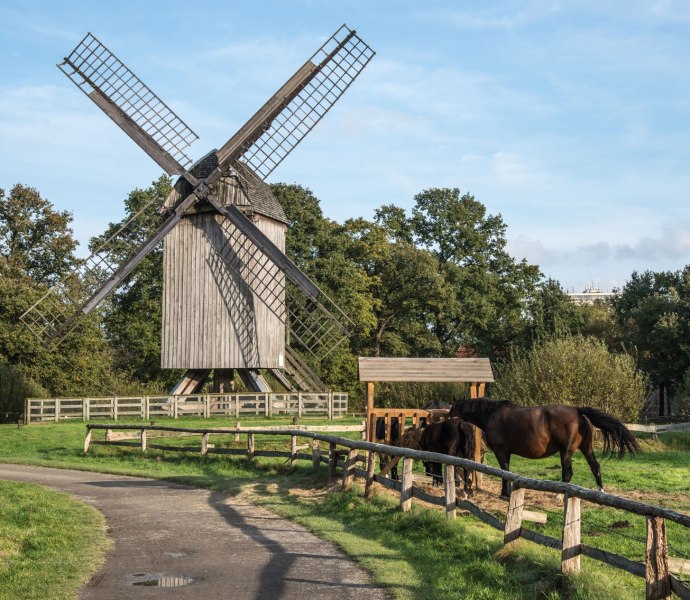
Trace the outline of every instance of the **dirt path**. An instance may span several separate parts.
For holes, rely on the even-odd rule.
[[[366,573],[332,544],[318,538],[302,527],[238,498],[233,498],[221,493],[154,480],[96,473],[15,465],[0,465],[0,479],[39,483],[69,493],[99,509],[105,517],[114,543],[102,568],[82,591],[81,598],[105,600],[126,598],[133,599],[164,598],[227,599],[316,599],[337,597],[341,599],[383,599],[387,597],[383,590],[370,584]]]

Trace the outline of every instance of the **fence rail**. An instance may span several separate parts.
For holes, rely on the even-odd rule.
[[[233,393],[217,394],[124,396],[69,398],[26,398],[24,420],[25,424],[71,420],[112,419],[116,421],[123,418],[142,418],[196,416],[206,418],[218,415],[237,417],[244,415],[266,416],[291,415],[300,416],[325,415],[330,419],[343,417],[347,411],[349,394],[342,392],[290,392],[286,393]]]
[[[374,481],[400,492],[400,506],[403,511],[409,510],[413,498],[444,507],[448,519],[455,519],[457,508],[465,509],[495,529],[503,531],[505,546],[523,539],[561,551],[561,568],[563,573],[580,572],[580,557],[584,555],[646,579],[646,599],[654,600],[671,598],[674,593],[683,600],[690,600],[690,587],[672,573],[674,562],[668,555],[665,519],[690,529],[690,515],[567,483],[527,478],[514,473],[469,460],[436,453],[391,446],[296,429],[236,428],[222,428],[208,429],[159,426],[87,424],[84,452],[89,450],[93,430],[139,431],[141,449],[154,448],[189,451],[196,448],[148,445],[148,432],[175,432],[201,435],[200,451],[202,455],[210,453],[245,453],[241,450],[210,447],[209,440],[210,435],[247,435],[246,455],[250,460],[260,456],[287,456],[293,464],[298,459],[310,459],[315,468],[327,462],[330,475],[335,478],[337,463],[342,462],[342,489],[351,489],[355,475],[365,478],[365,497],[370,497]],[[646,562],[640,562],[582,543],[580,535],[580,499],[647,517]],[[469,500],[457,500],[455,496],[455,469],[464,467],[513,482],[505,521],[501,520]],[[527,489],[564,495],[564,522],[560,540],[523,527],[525,517],[524,494]],[[444,497],[433,496],[414,486],[412,473],[414,459],[444,464]],[[403,458],[402,478],[400,482],[375,474],[376,454]],[[291,436],[290,452],[256,451],[255,440],[256,435],[276,435]],[[328,444],[328,458],[322,456],[320,441]],[[311,439],[310,444],[298,446],[298,438]],[[365,462],[366,471],[356,467],[359,462]],[[311,447],[311,455],[298,452]],[[363,458],[359,453],[360,449],[367,452]]]

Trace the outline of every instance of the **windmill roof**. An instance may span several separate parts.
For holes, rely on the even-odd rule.
[[[288,220],[282,206],[274,196],[269,186],[254,173],[249,166],[238,161],[229,170],[227,175],[237,177],[248,202],[238,206],[244,210],[248,209],[253,212],[287,224]],[[203,179],[209,176],[218,166],[217,150],[213,150],[197,161],[190,169],[190,173],[198,179]],[[166,207],[171,208],[172,203],[177,203],[171,195],[165,203]],[[181,178],[175,187],[188,185],[185,179]]]

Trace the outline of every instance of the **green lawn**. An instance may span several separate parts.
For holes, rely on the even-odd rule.
[[[103,555],[108,545],[104,520],[98,511],[69,496],[38,485],[0,481],[0,597],[4,600],[50,599],[55,600],[75,598],[77,590],[84,584],[102,563]]]
[[[410,513],[399,513],[395,498],[381,491],[371,502],[362,501],[360,490],[344,494],[327,481],[326,467],[314,475],[310,463],[302,462],[292,469],[284,459],[258,458],[253,464],[241,457],[148,451],[144,457],[138,449],[96,445],[83,456],[84,424],[75,422],[21,427],[0,425],[0,461],[77,468],[162,478],[233,493],[252,494],[256,502],[300,522],[324,538],[335,541],[372,573],[374,581],[388,585],[395,598],[640,598],[644,591],[644,581],[583,557],[583,574],[564,578],[559,572],[559,553],[522,541],[516,550],[508,552],[502,550],[502,535],[469,516],[448,524],[440,511],[416,505]],[[688,461],[690,457],[690,434],[667,435],[660,442],[642,441],[647,452],[633,461],[606,461],[601,466],[607,490],[689,511]],[[597,509],[585,504],[583,508],[583,542],[639,559],[644,553],[644,520],[621,512]],[[561,476],[557,458],[540,461],[514,460],[511,469],[529,476],[556,479]],[[667,524],[674,556],[690,556],[690,537],[686,530]],[[550,519],[546,526],[529,525],[559,539],[561,515],[557,505],[546,505]],[[234,421],[219,418],[208,420],[185,418],[173,423],[190,427],[234,425]],[[594,481],[584,460],[576,459],[574,482],[593,488]],[[287,440],[268,436],[257,439],[257,448],[287,448]],[[242,426],[291,424],[291,419],[242,420]],[[166,439],[166,443],[198,446],[199,438]],[[211,443],[234,447],[232,436],[211,437]],[[94,433],[94,439],[102,438],[103,432]],[[302,423],[326,423],[304,419]],[[236,447],[244,447],[245,437]],[[533,498],[538,506],[543,498]],[[158,419],[158,424],[172,423]],[[355,420],[340,423],[359,423]]]

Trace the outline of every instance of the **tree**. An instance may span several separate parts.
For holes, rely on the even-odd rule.
[[[483,354],[493,356],[501,354],[521,336],[526,325],[524,313],[528,299],[533,295],[540,276],[539,267],[512,258],[506,251],[506,226],[500,215],[487,215],[485,206],[468,193],[461,196],[457,188],[427,189],[416,196],[410,224],[416,244],[433,253],[438,262],[439,272],[453,291],[453,295],[439,306],[434,316],[434,332],[445,355],[451,355],[460,345],[472,348]]]
[[[57,348],[46,348],[20,321],[21,315],[78,262],[72,253],[76,245],[70,228],[71,216],[68,212],[55,211],[50,202],[42,198],[36,189],[16,184],[6,198],[4,191],[0,189],[0,362],[8,365],[14,381],[27,383],[13,386],[13,408],[6,407],[7,412],[21,412],[23,408],[17,390],[26,390],[37,384],[49,394],[76,394],[81,395],[105,390],[112,393],[113,383],[110,355],[104,343],[96,315],[82,321],[77,330]]]
[[[491,395],[496,398],[509,399],[521,405],[542,405],[555,403],[576,406],[592,406],[613,414],[624,420],[638,419],[647,391],[647,377],[637,369],[634,358],[626,353],[612,353],[601,340],[579,336],[551,337],[538,341],[528,350],[513,349],[505,360],[498,362],[495,366],[496,381],[491,388]]]
[[[149,253],[116,291],[105,301],[103,321],[107,338],[116,353],[117,366],[143,384],[151,384],[154,389],[167,389],[181,376],[178,370],[161,370],[160,365],[162,308],[163,263],[162,243]],[[103,234],[92,239],[89,246],[92,250],[101,245],[131,219],[135,218],[135,225],[127,229],[127,235],[120,238],[114,258],[119,261],[130,255],[156,231],[164,219],[157,211],[171,190],[171,180],[166,176],[162,176],[145,189],[136,189],[130,193],[125,201],[125,216],[122,221],[110,224]]]
[[[664,414],[665,400],[684,379],[685,374],[690,367],[690,265],[681,271],[673,272],[634,272],[618,296],[612,299],[612,305],[625,343],[637,348],[641,368],[648,372],[653,383],[659,387],[661,395],[660,414]]]
[[[28,279],[38,284],[49,286],[55,283],[71,269],[75,262],[73,254],[76,244],[69,226],[72,220],[71,213],[55,211],[49,201],[42,198],[36,189],[18,183],[11,190],[9,196],[5,199],[5,191],[0,188],[0,276],[18,281]]]

